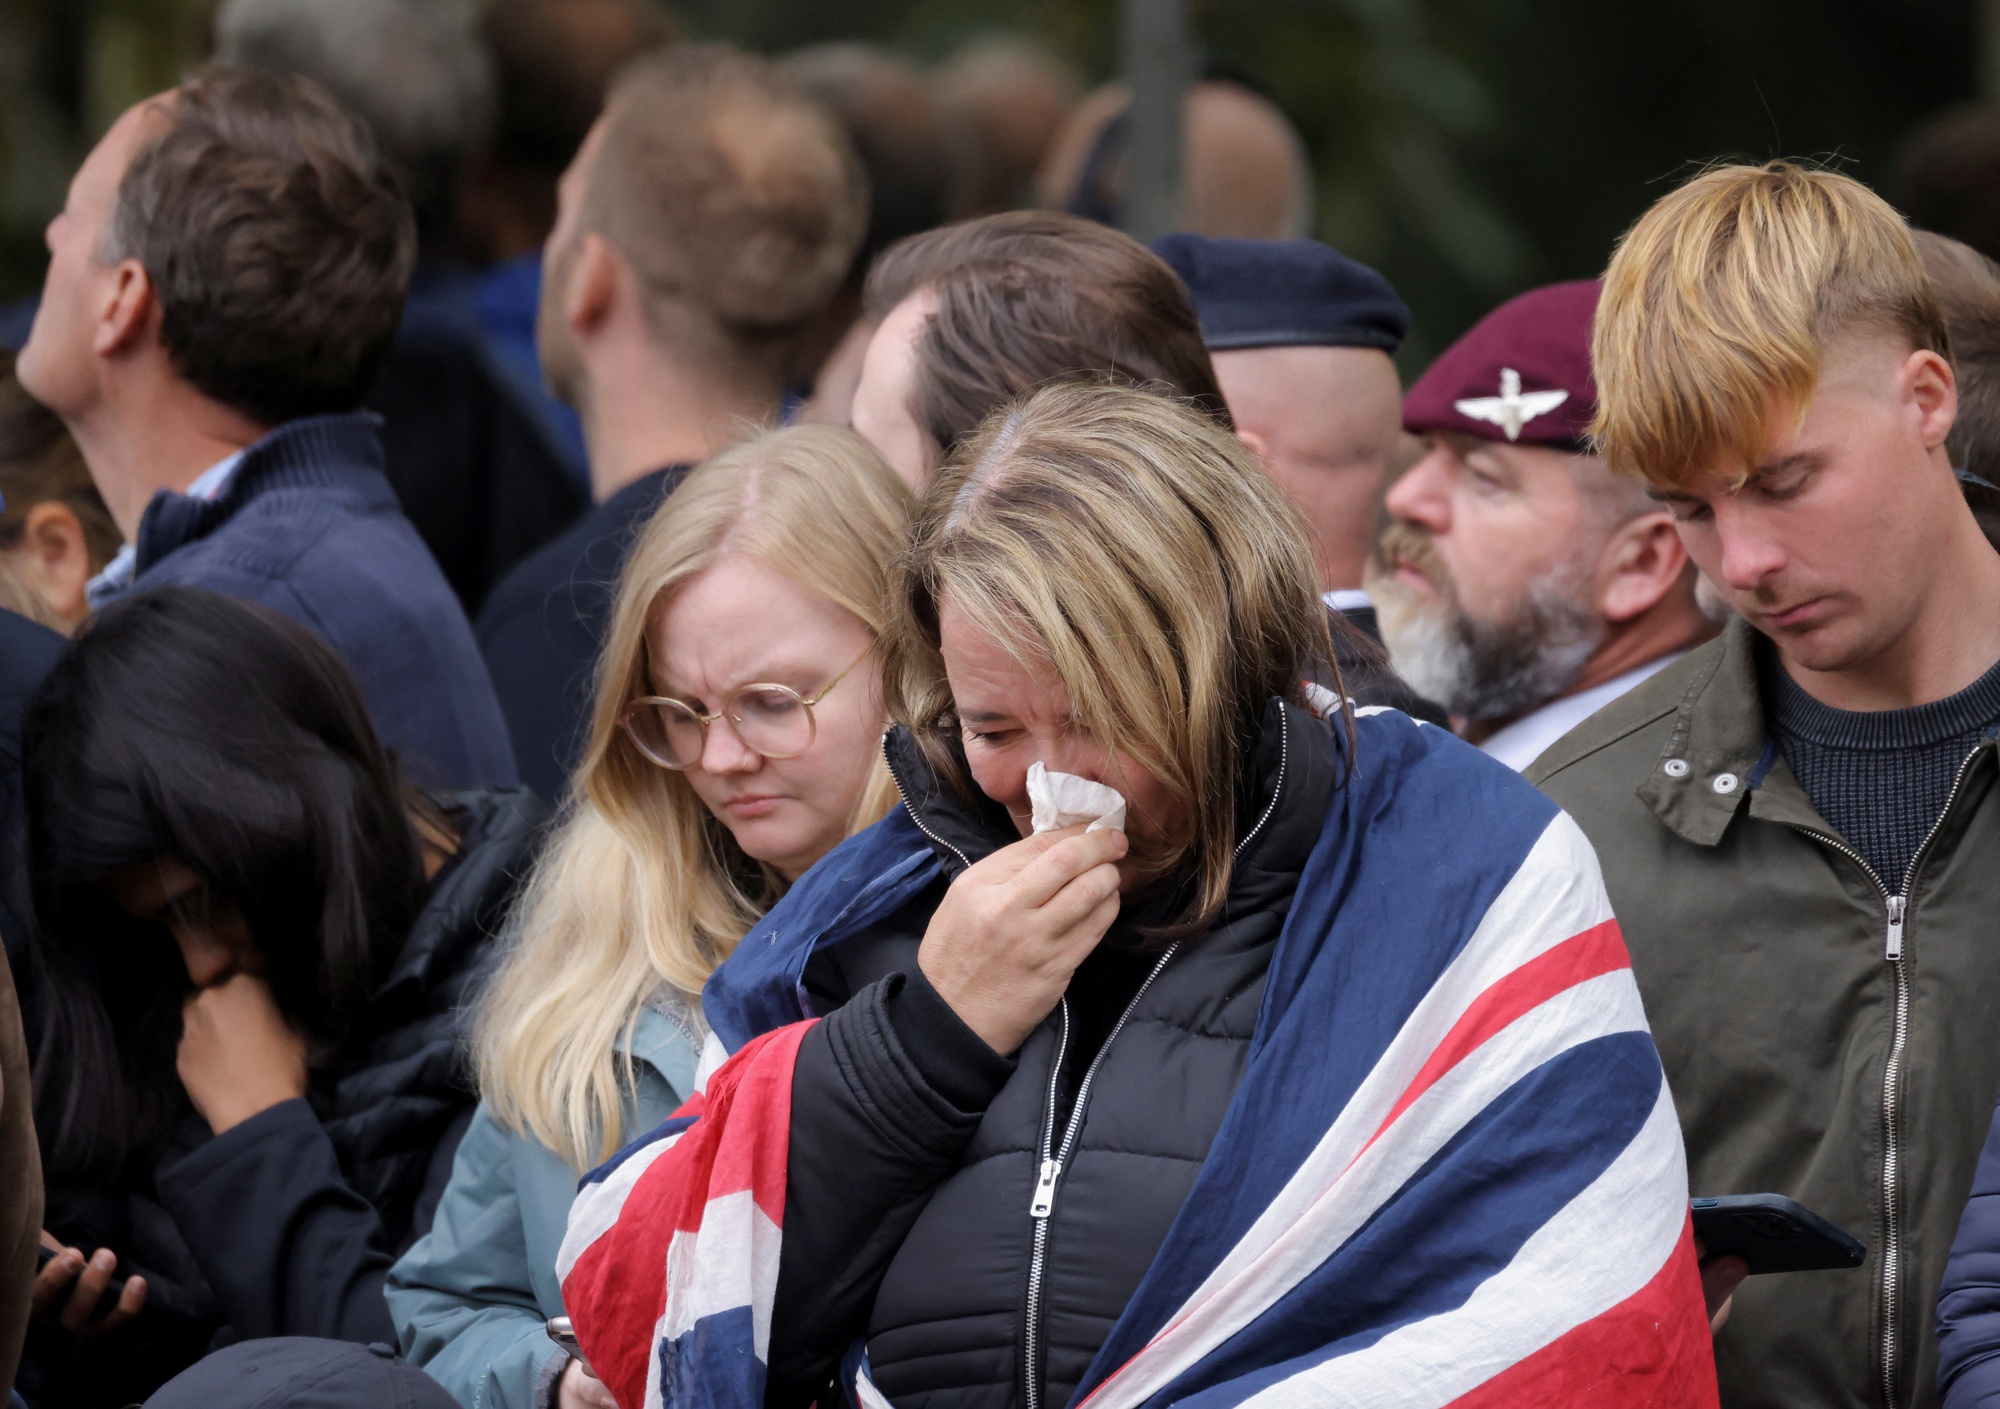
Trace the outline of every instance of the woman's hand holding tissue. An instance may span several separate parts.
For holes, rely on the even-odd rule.
[[[919,950],[919,965],[926,978],[967,1026],[998,1053],[1012,1054],[1061,998],[1077,966],[1096,947],[1119,911],[1119,876],[1115,865],[1127,851],[1126,835],[1120,830],[1085,831],[1081,825],[1036,834],[993,853],[956,878],[933,916]]]

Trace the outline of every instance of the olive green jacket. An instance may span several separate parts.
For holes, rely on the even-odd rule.
[[[1870,1250],[1861,1270],[1757,1276],[1744,1283],[1715,1349],[1725,1408],[1935,1406],[1937,1290],[2000,1086],[2000,774],[1990,739],[1968,757],[1944,815],[1905,877],[1879,880],[1815,811],[1764,729],[1751,629],[1738,620],[1722,636],[1654,676],[1558,740],[1526,773],[1573,816],[1596,846],[1681,1119],[1694,1195],[1775,1192],[1791,1196],[1859,1237]]]

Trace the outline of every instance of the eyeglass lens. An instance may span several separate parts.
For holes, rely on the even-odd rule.
[[[745,746],[767,758],[784,759],[803,754],[812,742],[814,727],[810,709],[797,693],[780,685],[753,685],[738,690],[725,701],[722,712]],[[699,762],[707,733],[700,716],[686,705],[671,700],[650,702],[632,711],[628,721],[636,743],[659,762],[683,769]]]

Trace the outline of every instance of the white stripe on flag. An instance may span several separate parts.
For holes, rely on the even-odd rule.
[[[1604,1173],[1528,1239],[1507,1266],[1486,1281],[1458,1308],[1399,1328],[1372,1345],[1301,1371],[1243,1401],[1238,1409],[1313,1409],[1337,1402],[1348,1409],[1435,1409],[1456,1399],[1638,1293],[1658,1274],[1678,1245],[1686,1220],[1686,1177],[1681,1132],[1664,1078],[1654,1110],[1634,1139]]]
[[[1646,1031],[1643,1010],[1629,970],[1616,970],[1564,990],[1526,1013],[1488,1040],[1418,1097],[1372,1145],[1355,1152],[1380,1123],[1353,1124],[1345,1111],[1274,1203],[1296,1210],[1285,1227],[1269,1227],[1262,1217],[1161,1333],[1090,1398],[1091,1409],[1128,1409],[1142,1403],[1261,1315],[1335,1253],[1446,1144],[1513,1084],[1575,1045],[1619,1032]]]
[[[767,1362],[770,1318],[779,1264],[782,1231],[756,1204],[750,1189],[712,1198],[704,1207],[699,1231],[677,1230],[668,1249],[666,1273],[667,1300],[660,1335],[667,1341],[676,1340],[709,1316],[749,1306],[753,1313],[755,1358]]]
[[[709,1079],[729,1058],[730,1054],[712,1029],[706,1036],[693,1081],[693,1092],[705,1093]]]
[[[556,1271],[559,1283],[567,1279],[583,1252],[616,1224],[633,1186],[659,1157],[674,1146],[687,1131],[685,1129],[660,1140],[627,1158],[601,1182],[582,1187],[571,1207],[564,1237],[557,1254]]]
[[[1551,948],[1612,918],[1595,853],[1572,819],[1558,812],[1485,913],[1460,953],[1427,993],[1334,1122],[1278,1194],[1155,1339],[1088,1399],[1091,1409],[1130,1409],[1176,1377],[1332,1253],[1337,1243],[1300,1241],[1300,1229],[1377,1130],[1459,1019],[1492,985]],[[1373,1212],[1401,1186],[1400,1180],[1355,1194],[1362,1219]],[[1278,1286],[1247,1275],[1274,1257],[1293,1266],[1294,1272]],[[1636,1015],[1636,1027],[1645,1028],[1635,991],[1619,1001]],[[1217,1336],[1190,1334],[1196,1321]],[[1404,1112],[1397,1125],[1408,1127],[1413,1109]],[[1454,1131],[1469,1114],[1450,1122]]]

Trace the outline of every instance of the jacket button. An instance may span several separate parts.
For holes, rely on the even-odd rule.
[[[1669,758],[1663,763],[1662,770],[1669,778],[1680,779],[1685,778],[1690,773],[1690,766],[1686,759],[1678,758]]]
[[[1735,792],[1739,782],[1737,775],[1730,773],[1723,773],[1716,776],[1712,783],[1712,788],[1717,794],[1725,795]]]

